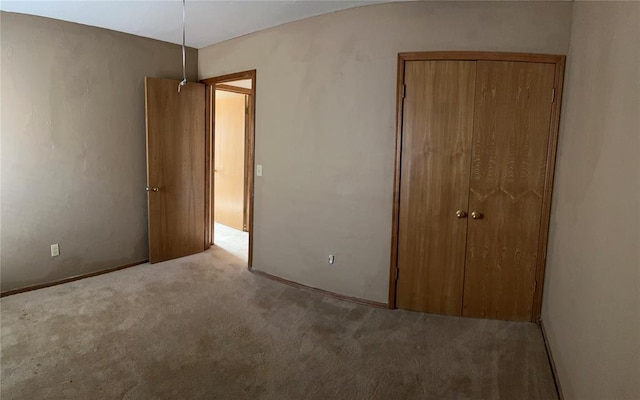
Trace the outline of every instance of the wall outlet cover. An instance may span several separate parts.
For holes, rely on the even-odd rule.
[[[55,257],[60,255],[59,244],[53,244],[49,247],[51,247],[51,257]]]

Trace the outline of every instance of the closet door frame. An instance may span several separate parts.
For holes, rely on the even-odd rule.
[[[395,159],[393,198],[393,212],[388,304],[390,309],[396,309],[396,287],[398,272],[398,242],[400,193],[402,154],[402,141],[405,69],[405,62],[410,61],[504,61],[555,64],[555,69],[553,99],[550,124],[544,187],[538,244],[536,275],[536,284],[533,297],[532,322],[536,322],[540,320],[545,269],[553,184],[562,97],[562,93],[566,55],[558,55],[522,53],[482,52],[448,51],[438,51],[436,52],[407,52],[398,54],[397,69]]]

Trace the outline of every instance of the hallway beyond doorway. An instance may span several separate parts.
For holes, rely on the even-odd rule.
[[[248,239],[249,235],[248,232],[244,232],[219,223],[214,223],[214,245],[225,250],[244,261],[248,261]]]

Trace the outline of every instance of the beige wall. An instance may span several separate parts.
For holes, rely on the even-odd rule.
[[[543,317],[564,393],[568,400],[640,399],[640,44],[640,2],[613,3],[575,2],[557,163],[543,310]]]
[[[2,143],[1,232],[1,289],[6,290],[59,279],[141,260],[147,258],[144,98],[144,76],[181,78],[181,52],[179,46],[116,32],[37,17],[1,12],[1,139]],[[193,80],[197,74],[197,52],[191,48],[188,53],[189,74]],[[51,243],[60,243],[61,256],[50,258]]]
[[[256,92],[256,163],[264,165],[264,173],[255,182],[254,265],[257,269],[304,284],[344,294],[381,302],[387,302],[393,189],[396,64],[398,51],[470,50],[565,53],[568,48],[571,14],[571,3],[539,3],[414,2],[377,5],[338,12],[285,25],[202,49],[199,53],[199,76],[208,77],[257,68]],[[327,263],[328,254],[335,254],[335,265]]]

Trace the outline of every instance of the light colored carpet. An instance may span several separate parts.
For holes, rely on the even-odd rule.
[[[344,302],[294,288],[246,272],[245,261],[218,247],[205,253],[155,265],[144,265],[63,285],[3,298],[1,302],[1,399],[435,399],[556,399],[554,386],[538,326],[531,324],[457,318],[372,308]]]

